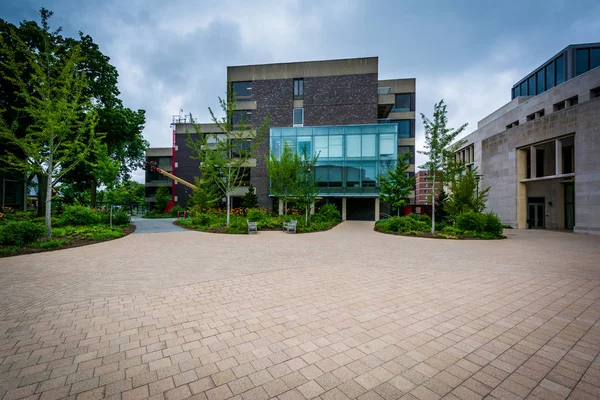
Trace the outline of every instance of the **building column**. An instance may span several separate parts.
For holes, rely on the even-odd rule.
[[[280,199],[278,199],[278,209],[279,215],[283,215],[284,211],[283,212],[283,207],[284,205],[282,200]]]
[[[555,173],[556,175],[560,175],[563,173],[562,168],[562,140],[558,139],[556,140],[555,141]]]
[[[341,215],[342,221],[346,221],[347,217],[347,199],[346,197],[342,197],[342,206]]]
[[[530,178],[536,178],[537,176],[537,167],[536,154],[536,150],[535,146],[531,146],[530,149]]]
[[[375,221],[377,221],[379,220],[380,210],[380,198],[378,197],[376,198],[375,199]]]
[[[516,210],[516,228],[523,229],[527,229],[527,184],[520,181],[527,178],[527,157],[526,150],[517,150],[517,187]]]

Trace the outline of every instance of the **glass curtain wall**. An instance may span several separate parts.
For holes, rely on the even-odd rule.
[[[371,196],[379,194],[378,175],[386,173],[388,169],[393,168],[397,159],[398,151],[398,124],[380,124],[374,125],[286,128],[271,128],[270,133],[270,149],[278,158],[286,145],[301,154],[304,148],[309,156],[320,155],[314,170],[319,183],[321,195],[341,196],[345,195],[360,196]]]

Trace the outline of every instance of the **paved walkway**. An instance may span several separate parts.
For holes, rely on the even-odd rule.
[[[135,216],[136,217],[132,217],[131,223],[136,225],[136,230],[134,234],[157,233],[174,232],[178,232],[186,230],[172,223],[176,220],[176,218],[154,219],[148,219]]]
[[[438,398],[600,398],[600,237],[541,231],[508,231],[509,239],[502,241],[451,241],[397,237],[375,233],[370,223],[347,222],[328,232],[292,235],[266,231],[255,235],[217,235],[186,231],[132,235],[119,240],[67,250],[0,259],[0,398],[184,398],[310,398],[417,399]]]

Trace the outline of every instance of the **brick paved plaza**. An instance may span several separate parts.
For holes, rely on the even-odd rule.
[[[483,398],[600,399],[600,237],[545,231],[508,231],[507,241],[452,241],[398,237],[372,232],[372,223],[347,222],[328,232],[292,235],[266,231],[253,236],[213,235],[189,231],[134,234],[122,239],[91,246],[39,254],[0,259],[0,398],[79,399],[109,398],[136,399],[146,398],[253,399],[353,398],[368,399],[478,399]]]

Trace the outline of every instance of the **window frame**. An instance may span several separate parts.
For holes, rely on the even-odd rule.
[[[292,126],[295,127],[303,127],[304,125],[304,108],[293,108],[292,121]],[[299,124],[296,123],[295,119],[296,111],[301,111],[301,123]]]
[[[293,81],[293,99],[296,100],[303,100],[304,96],[304,78],[294,78]]]

